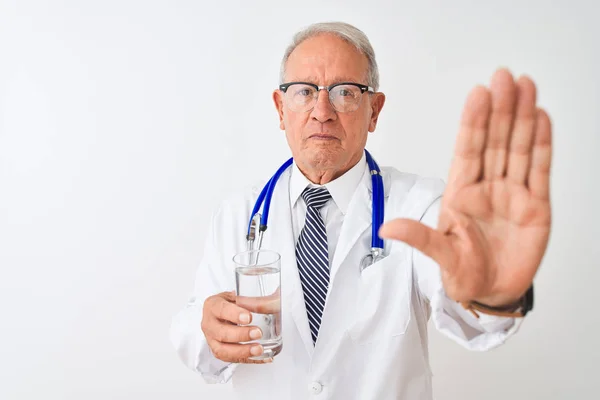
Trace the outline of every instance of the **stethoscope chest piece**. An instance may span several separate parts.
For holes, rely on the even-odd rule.
[[[379,261],[383,260],[385,257],[383,253],[383,249],[381,248],[372,248],[370,253],[364,256],[360,263],[360,273],[361,273],[368,267]]]

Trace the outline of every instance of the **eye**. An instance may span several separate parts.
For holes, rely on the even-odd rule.
[[[308,101],[314,97],[315,91],[314,87],[308,85],[302,84],[293,84],[288,90],[289,95],[297,101]]]
[[[334,90],[334,96],[347,101],[349,100],[353,100],[359,96],[360,95],[359,91],[356,87],[348,85],[340,85],[342,86],[337,86]]]

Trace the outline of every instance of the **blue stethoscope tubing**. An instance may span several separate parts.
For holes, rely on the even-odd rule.
[[[372,226],[371,253],[366,255],[361,262],[361,271],[368,266],[377,261],[383,258],[384,241],[379,237],[378,233],[384,219],[384,188],[380,168],[369,152],[365,148],[365,154],[371,177],[372,187]],[[254,240],[256,239],[256,226],[258,223],[258,249],[260,249],[264,232],[267,228],[270,206],[272,197],[276,183],[283,172],[293,164],[293,158],[290,158],[280,167],[263,188],[260,193],[254,206],[249,223],[246,237],[248,244],[248,250],[252,250]],[[258,214],[261,206],[263,207],[262,214]]]
[[[378,165],[369,153],[365,150],[368,164],[371,176],[373,197],[372,202],[372,208],[373,212],[372,221],[372,248],[383,249],[383,241],[378,234],[379,229],[383,223],[384,215],[384,194],[383,181],[380,169]]]

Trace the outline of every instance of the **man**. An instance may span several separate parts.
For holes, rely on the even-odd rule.
[[[475,87],[466,100],[447,186],[436,180],[383,168],[386,222],[380,231],[388,256],[360,273],[359,262],[370,249],[372,187],[364,151],[368,133],[374,131],[386,98],[378,90],[378,74],[373,49],[362,31],[343,23],[316,24],[297,34],[282,61],[282,85],[272,96],[295,163],[279,179],[272,198],[269,227],[263,247],[281,252],[282,274],[283,351],[272,360],[254,361],[248,357],[262,353],[261,346],[240,343],[257,338],[249,321],[249,312],[235,304],[235,284],[231,256],[244,249],[246,225],[261,187],[246,191],[224,202],[214,216],[196,282],[195,297],[173,320],[172,340],[183,362],[210,382],[233,382],[234,389],[242,399],[276,398],[281,399],[432,399],[427,340],[427,321],[431,317],[439,331],[471,350],[486,350],[498,346],[517,330],[524,313],[531,307],[533,279],[545,253],[550,230],[549,176],[551,152],[551,126],[547,114],[536,106],[536,90],[533,82],[524,76],[515,81],[507,70],[499,70],[492,76],[490,88]],[[329,200],[310,215],[324,227],[327,277],[324,282],[307,286],[301,268],[317,268],[319,262],[300,263],[299,243],[311,224],[304,224],[308,214],[306,192],[320,189]],[[316,309],[308,304],[315,286],[324,285],[327,300]]]

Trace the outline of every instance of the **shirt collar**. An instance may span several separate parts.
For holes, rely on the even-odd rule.
[[[318,185],[311,182],[305,177],[294,162],[292,168],[290,186],[290,199],[293,208],[306,187],[325,187],[331,195],[333,200],[342,213],[345,215],[353,195],[361,181],[365,171],[366,159],[364,151],[360,161],[349,170],[341,176],[330,182],[324,185]]]

